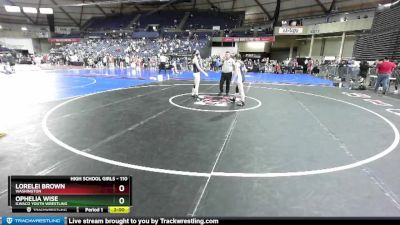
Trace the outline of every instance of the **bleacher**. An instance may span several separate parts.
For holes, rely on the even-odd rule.
[[[265,36],[273,36],[273,29],[264,29],[260,31],[257,31],[256,36],[260,36],[258,37]]]
[[[211,30],[215,26],[219,26],[221,30],[228,29],[234,29],[242,26],[244,21],[245,16],[244,12],[226,12],[204,11],[195,11],[191,12],[179,11],[161,11],[149,14],[146,12],[142,12],[139,14],[125,14],[103,17],[94,17],[84,24],[84,30],[91,31],[107,31],[131,28],[134,23],[135,31],[147,31],[146,28],[150,25],[159,25],[159,28],[168,28],[188,30]],[[251,36],[254,34],[248,34],[240,32],[234,36]],[[213,34],[207,36],[220,36],[219,34],[215,35]]]
[[[372,32],[377,33],[375,32],[387,31],[394,28],[399,28],[400,22],[400,4],[398,4],[398,6],[388,9],[382,12],[377,12],[375,16],[375,17],[371,31]]]
[[[178,39],[184,39],[189,37],[189,32],[164,32],[163,35],[163,37],[171,39],[177,38]]]
[[[395,6],[382,12],[377,12],[374,19],[373,26],[370,32],[360,35],[356,39],[354,47],[354,55],[357,60],[365,60],[372,61],[386,57],[392,58],[396,60],[400,60],[400,3]]]
[[[6,47],[4,47],[0,45],[0,52],[3,52],[10,51],[10,49]]]
[[[88,22],[89,26],[86,28],[89,30],[109,30],[122,28],[126,28],[130,23],[136,16],[135,14],[129,14],[125,15],[117,15],[109,17],[97,17],[90,19],[93,21]]]
[[[53,37],[54,38],[80,38],[81,36],[81,32],[77,31],[73,31],[75,32],[71,32],[70,34],[63,34],[55,33]]]
[[[221,30],[226,28],[231,29],[239,27],[243,25],[244,17],[244,12],[235,12],[233,13],[221,12],[199,11],[195,11],[197,12],[192,12],[187,21],[185,27],[187,29],[211,29],[215,26],[220,26]]]
[[[132,37],[132,38],[136,39],[143,38],[157,38],[159,37],[159,33],[157,32],[151,32],[139,31],[137,32],[133,32]]]
[[[153,24],[157,24],[164,28],[178,26],[185,14],[185,12],[173,11],[160,11],[153,14],[148,15],[144,14],[139,18],[138,23],[140,23],[140,27],[145,29],[147,25]],[[174,20],[175,21],[177,22],[175,24]]]
[[[231,37],[254,37],[255,33],[250,31],[233,31],[229,33],[228,36]]]
[[[355,55],[358,60],[364,60],[373,61],[377,59],[381,59],[385,57],[391,57],[399,59],[400,57],[399,53],[395,54],[399,49],[400,33],[400,29],[397,30],[387,31],[374,34],[373,33],[366,35],[361,36],[357,38],[354,49]]]
[[[194,30],[193,35],[196,35],[198,39],[207,39],[209,37],[215,37],[219,36],[219,33],[221,32],[215,31],[195,31]]]

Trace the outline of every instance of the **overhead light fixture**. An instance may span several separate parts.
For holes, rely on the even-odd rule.
[[[23,12],[27,13],[36,14],[37,14],[37,9],[32,7],[23,7]]]
[[[0,29],[2,29],[2,25],[0,25]]]
[[[41,14],[53,14],[53,9],[51,8],[39,8],[40,15]]]
[[[21,12],[21,10],[19,6],[4,5],[5,10],[8,12],[19,12],[17,13]]]
[[[27,31],[27,28],[25,27],[21,27],[22,32],[23,31]]]

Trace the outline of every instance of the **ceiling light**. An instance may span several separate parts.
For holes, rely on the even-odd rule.
[[[39,8],[40,14],[53,14],[53,9],[51,8]]]
[[[9,12],[21,12],[21,10],[19,6],[4,5],[6,11]]]
[[[23,7],[23,12],[27,13],[36,14],[37,14],[37,9],[32,7]]]

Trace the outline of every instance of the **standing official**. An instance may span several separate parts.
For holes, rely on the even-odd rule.
[[[230,83],[232,79],[232,74],[234,67],[235,62],[231,57],[231,55],[229,51],[227,51],[223,60],[222,70],[221,75],[220,84],[219,89],[220,87],[220,92],[219,94],[220,96],[224,93],[223,86],[226,81],[226,96],[230,95],[229,94],[230,87]]]
[[[166,65],[168,61],[168,57],[166,57],[166,56],[162,54],[159,58],[160,63],[159,66],[159,72],[160,74],[162,70],[164,70],[166,75],[167,71]]]

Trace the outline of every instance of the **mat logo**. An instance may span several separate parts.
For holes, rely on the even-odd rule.
[[[13,221],[14,220],[10,217],[9,216],[6,220],[7,224],[11,224]]]
[[[372,104],[384,107],[393,107],[393,105],[384,102],[380,100],[371,99],[371,96],[365,94],[359,93],[353,93],[343,92],[341,93],[349,97],[360,98],[367,102],[372,103]],[[394,109],[388,108],[390,109],[386,109],[386,111],[395,115],[400,116],[400,109]]]
[[[394,114],[398,116],[400,116],[400,109],[386,109],[387,112]]]
[[[203,105],[221,107],[225,107],[229,106],[232,102],[229,97],[230,96],[223,96],[225,97],[219,96],[201,95],[198,97],[202,100],[194,102],[195,105]]]
[[[365,99],[363,100],[371,103],[375,105],[387,107],[392,107],[392,105],[384,102],[380,100]]]
[[[359,93],[354,93],[342,92],[342,94],[343,94],[350,97],[361,98],[371,98],[371,96],[365,94]]]

